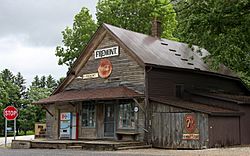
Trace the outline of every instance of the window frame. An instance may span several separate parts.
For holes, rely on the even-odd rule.
[[[118,109],[118,129],[125,129],[132,130],[136,129],[136,121],[137,123],[135,116],[136,112],[134,112],[135,102],[131,100],[121,100],[120,102],[119,100]],[[126,123],[126,127],[124,124],[124,118],[127,121],[125,121]],[[133,121],[134,123],[134,125],[130,126],[128,126],[132,124]],[[132,109],[128,112],[129,107]],[[121,108],[124,110],[122,111],[121,112]],[[128,106],[126,107],[125,107],[126,105]],[[121,115],[122,112],[122,117]],[[124,107],[121,107],[121,106],[122,106]],[[131,105],[129,106],[128,105]]]
[[[81,127],[84,128],[96,128],[96,104],[92,101],[86,101],[88,102],[83,102],[82,106],[81,121]],[[83,114],[86,114],[86,118],[85,120],[84,117],[85,115]],[[90,121],[92,121],[92,125],[90,125]],[[88,123],[88,125],[87,126],[84,124]],[[86,120],[86,123],[84,123],[85,121]]]

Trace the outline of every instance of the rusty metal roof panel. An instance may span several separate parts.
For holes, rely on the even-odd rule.
[[[140,97],[144,95],[137,93],[137,92],[126,87],[115,87],[113,88],[103,88],[87,90],[76,90],[64,91],[50,96],[50,97],[43,99],[40,100],[34,103],[35,104],[45,104],[59,102],[79,101],[94,100],[101,100],[112,99],[127,98]]]
[[[210,71],[208,67],[204,62],[202,58],[210,54],[204,49],[199,49],[196,45],[191,48],[185,43],[178,42],[165,39],[160,39],[147,35],[127,30],[106,24],[105,23],[105,27],[106,27],[134,53],[146,64],[152,64],[166,66],[182,68],[194,69],[198,69],[206,71]]]

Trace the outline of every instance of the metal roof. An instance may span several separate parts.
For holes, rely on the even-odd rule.
[[[210,54],[204,49],[200,49],[196,46],[192,46],[191,49],[188,44],[170,40],[157,38],[147,35],[131,31],[106,24],[103,25],[109,30],[122,42],[134,53],[146,64],[152,64],[166,66],[183,68],[194,69],[198,69],[206,71],[210,71],[208,66],[204,62],[202,58]]]
[[[139,97],[143,96],[142,95],[126,87],[115,87],[113,88],[103,88],[87,90],[74,90],[64,91],[50,96],[50,97],[43,99],[40,100],[36,102],[33,103],[36,104],[45,104],[57,102],[62,102],[77,101],[96,100],[100,100],[115,99],[113,98],[119,99]]]
[[[204,104],[192,102],[190,101],[185,101],[181,99],[172,99],[165,97],[150,97],[150,100],[165,104],[170,105],[176,107],[183,108],[189,110],[201,112],[212,115],[219,116],[237,116],[242,114],[241,112],[229,109]]]

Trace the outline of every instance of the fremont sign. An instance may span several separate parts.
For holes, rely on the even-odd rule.
[[[6,119],[7,120],[15,120],[18,115],[18,110],[13,106],[9,106],[5,108],[3,112],[4,116]]]

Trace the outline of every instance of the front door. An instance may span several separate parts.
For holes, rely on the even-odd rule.
[[[105,110],[104,108],[105,113],[103,114],[105,114],[104,119],[104,137],[114,137],[114,104],[105,104]]]

